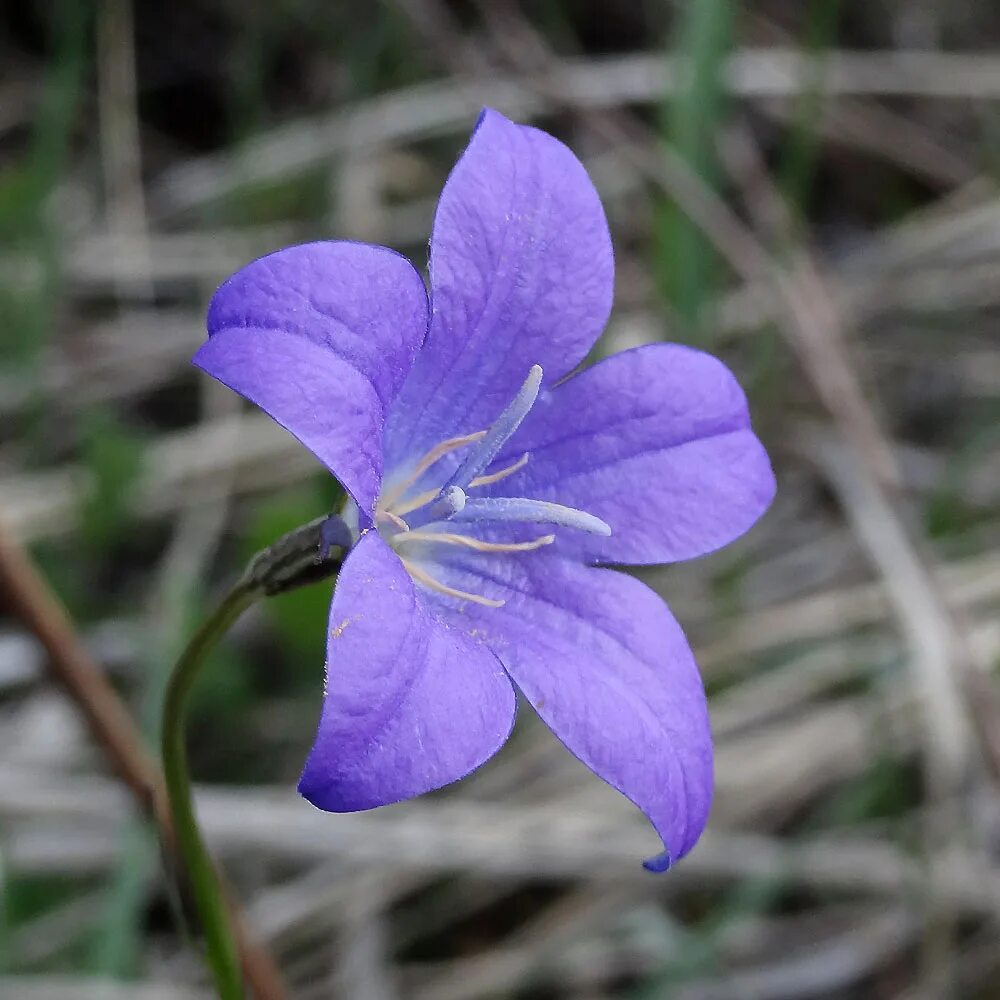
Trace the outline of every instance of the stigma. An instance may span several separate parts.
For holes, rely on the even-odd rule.
[[[514,542],[488,541],[469,533],[479,527],[515,522],[523,524],[567,528],[607,536],[612,529],[601,519],[587,512],[553,502],[513,496],[475,496],[476,489],[500,483],[529,464],[530,452],[497,469],[491,469],[494,460],[530,412],[538,396],[543,376],[541,366],[533,365],[518,391],[489,428],[444,440],[425,452],[404,476],[383,491],[375,510],[375,527],[397,553],[415,583],[455,599],[500,608],[505,602],[460,590],[436,580],[432,566],[449,546],[499,556],[532,552],[554,543],[557,534],[548,531],[531,539]],[[457,466],[435,486],[428,488],[425,481],[433,481],[433,469],[443,458],[457,452],[464,452]]]

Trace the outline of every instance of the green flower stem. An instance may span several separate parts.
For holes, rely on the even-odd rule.
[[[208,962],[221,1000],[240,1000],[244,996],[240,964],[227,903],[217,874],[200,834],[192,797],[185,741],[185,723],[190,692],[208,653],[246,609],[265,592],[260,586],[245,576],[227,595],[194,635],[174,667],[166,693],[163,718],[162,751],[164,776],[174,824],[178,851],[183,861],[204,935]]]
[[[349,532],[337,519],[320,518],[289,533],[252,559],[242,577],[198,629],[173,668],[165,695],[161,742],[164,777],[175,830],[176,844],[201,922],[208,962],[221,1000],[240,1000],[244,997],[240,959],[233,932],[231,912],[219,878],[200,834],[192,796],[185,741],[185,723],[190,693],[209,652],[248,607],[260,597],[269,596],[335,576],[350,544]]]

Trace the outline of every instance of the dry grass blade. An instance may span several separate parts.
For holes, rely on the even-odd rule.
[[[382,0],[363,15],[323,3],[162,5],[104,0],[86,25],[74,3],[10,17],[5,27],[0,196],[3,371],[0,375],[0,578],[9,536],[28,545],[79,624],[63,632],[63,652],[94,669],[74,673],[91,726],[52,683],[53,618],[46,651],[9,600],[0,632],[0,832],[5,926],[0,995],[36,1000],[134,996],[142,1000],[208,1000],[202,963],[169,916],[169,899],[136,798],[155,799],[158,776],[104,674],[152,730],[159,667],[186,636],[195,599],[233,579],[248,552],[340,502],[338,488],[298,440],[190,367],[213,287],[248,261],[287,244],[342,237],[394,247],[422,266],[439,190],[483,104],[554,134],[581,159],[603,202],[615,249],[615,310],[592,360],[666,338],[709,350],[735,372],[780,479],[770,513],[738,543],[685,565],[637,569],[683,624],[709,688],[717,773],[710,831],[668,877],[650,878],[638,863],[659,845],[640,813],[578,763],[526,707],[504,752],[454,788],[374,812],[332,816],[313,809],[292,791],[321,708],[325,591],[271,600],[239,622],[192,709],[190,743],[205,834],[243,900],[242,916],[301,1000],[552,996],[550,1000],[907,998],[993,995],[1000,893],[1000,735],[995,691],[1000,650],[1000,366],[994,328],[1000,304],[1000,209],[989,107],[1000,95],[997,19],[987,4],[765,3],[733,13],[726,0],[653,5]],[[105,773],[105,759],[124,760],[127,782]]]

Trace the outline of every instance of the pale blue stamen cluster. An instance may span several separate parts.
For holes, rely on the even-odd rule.
[[[551,502],[518,497],[470,498],[465,491],[475,485],[475,479],[484,472],[529,413],[537,398],[543,374],[540,366],[533,365],[517,394],[457,468],[431,502],[407,515],[406,522],[410,530],[445,521],[468,523],[473,522],[517,522],[558,525],[608,537],[612,530],[603,520],[583,511]]]

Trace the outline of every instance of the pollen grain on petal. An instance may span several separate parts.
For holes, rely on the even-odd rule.
[[[337,626],[330,630],[330,636],[331,640],[338,639],[344,632],[352,620],[350,618],[346,618],[337,625]]]

